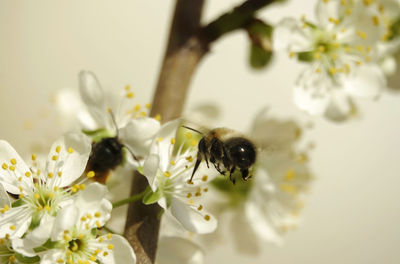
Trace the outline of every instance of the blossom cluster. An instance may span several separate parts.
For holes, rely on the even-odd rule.
[[[386,75],[395,71],[395,62],[392,56],[398,49],[400,40],[397,30],[397,24],[400,18],[400,4],[395,0],[318,0],[315,9],[316,22],[314,23],[304,16],[299,20],[292,18],[285,18],[274,28],[274,49],[279,50],[286,50],[290,57],[296,57],[299,61],[307,63],[307,66],[300,75],[294,88],[294,102],[301,109],[312,115],[323,115],[332,120],[340,121],[356,114],[356,105],[353,97],[377,99],[386,86]]]
[[[253,234],[253,238],[249,238],[253,243],[257,241],[254,237],[259,237],[271,242],[280,243],[282,234],[296,225],[302,204],[302,198],[310,182],[311,177],[306,162],[306,153],[298,154],[294,147],[299,128],[293,122],[267,121],[261,113],[255,120],[253,129],[247,134],[257,147],[257,161],[251,169],[252,178],[248,181],[231,182],[216,169],[215,161],[210,160],[211,166],[201,163],[193,176],[195,165],[199,151],[198,144],[208,128],[199,128],[202,132],[183,125],[184,119],[173,120],[161,125],[160,116],[148,117],[149,106],[131,105],[134,94],[129,85],[125,87],[121,98],[115,100],[114,95],[107,95],[93,72],[83,71],[79,74],[80,99],[68,97],[68,102],[79,100],[83,102],[70,104],[79,107],[74,109],[82,131],[67,133],[53,144],[47,157],[32,155],[29,163],[25,163],[8,142],[0,140],[0,160],[2,168],[0,175],[0,217],[1,257],[4,263],[136,263],[135,254],[125,237],[104,231],[111,229],[106,226],[112,215],[113,185],[118,184],[126,187],[122,168],[129,173],[136,169],[147,178],[149,187],[140,198],[145,205],[156,203],[163,209],[163,219],[157,263],[204,263],[204,235],[218,231],[218,219],[230,208],[237,214],[233,222],[237,224],[239,219],[249,223],[243,230],[248,234]],[[222,193],[226,197],[220,201],[211,199],[217,193]],[[270,154],[270,147],[277,149]],[[247,241],[245,235],[239,241]]]
[[[0,212],[0,231],[2,254],[2,263],[95,263],[99,261],[106,263],[121,263],[120,259],[122,255],[133,263],[135,262],[135,255],[126,240],[121,236],[102,233],[101,229],[110,217],[112,207],[111,202],[104,198],[107,191],[106,187],[97,183],[86,184],[86,178],[79,180],[85,169],[91,150],[91,142],[85,135],[78,133],[68,133],[53,144],[46,160],[33,154],[30,162],[26,163],[8,142],[0,140],[0,156],[2,172],[0,174],[0,201],[2,208]],[[91,176],[94,172],[89,172],[87,176]]]

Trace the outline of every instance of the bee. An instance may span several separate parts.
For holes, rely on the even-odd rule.
[[[117,166],[121,164],[123,160],[123,149],[124,145],[119,142],[118,137],[109,137],[101,139],[99,142],[92,143],[92,150],[87,164],[86,171],[91,171],[95,172],[94,180],[103,184],[107,181],[110,170],[114,170]]]
[[[108,179],[110,171],[115,169],[115,168],[123,163],[124,157],[124,149],[126,149],[132,156],[135,160],[139,160],[130,149],[125,145],[121,143],[118,137],[119,132],[116,124],[114,116],[110,110],[111,118],[115,126],[117,134],[113,137],[106,137],[97,142],[92,143],[92,150],[88,160],[85,172],[93,171],[95,174],[94,180],[100,183],[105,184]]]
[[[194,131],[203,135],[198,144],[198,151],[197,158],[190,180],[191,182],[201,162],[205,160],[208,168],[211,161],[215,168],[220,174],[225,175],[229,171],[229,177],[233,184],[235,184],[235,179],[232,174],[237,170],[240,170],[243,180],[246,181],[252,176],[249,171],[256,160],[257,153],[256,146],[248,139],[244,136],[232,130],[225,128],[216,128],[211,130],[205,134],[199,131],[189,127],[183,126],[187,129]]]

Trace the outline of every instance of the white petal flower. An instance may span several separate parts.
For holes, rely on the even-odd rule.
[[[234,244],[237,250],[249,254],[254,254],[260,250],[258,238],[277,244],[282,244],[283,240],[282,236],[288,230],[295,229],[300,220],[299,214],[303,206],[303,200],[312,179],[307,163],[307,153],[297,151],[296,145],[301,134],[300,128],[294,121],[282,121],[264,117],[265,111],[262,111],[257,117],[249,134],[255,144],[260,147],[252,174],[252,178],[248,182],[239,181],[233,186],[227,182],[217,178],[211,183],[227,200],[224,204],[224,198],[214,199],[219,205],[219,214],[232,211],[232,223]]]
[[[41,257],[41,263],[98,263],[98,262],[110,264],[125,263],[136,263],[136,257],[128,242],[122,236],[108,234],[99,236],[97,233],[97,228],[101,228],[110,217],[112,207],[110,202],[104,198],[107,191],[106,187],[98,183],[94,183],[89,185],[86,189],[78,194],[74,200],[74,203],[62,209],[57,216],[51,232],[51,240],[42,245],[40,248],[47,248],[47,250],[36,250]],[[24,247],[33,247],[38,248],[38,245],[31,244]]]
[[[38,227],[41,223],[41,219],[46,215],[54,217],[62,206],[71,202],[71,195],[85,187],[81,185],[68,186],[72,183],[83,173],[88,159],[91,148],[91,144],[87,137],[82,134],[69,133],[54,143],[51,149],[47,162],[44,166],[39,166],[40,162],[36,161],[36,156],[32,155],[33,163],[31,167],[27,165],[10,145],[5,141],[0,141],[0,162],[2,167],[0,174],[0,182],[4,187],[6,191],[14,195],[18,195],[19,199],[12,204],[12,207],[4,205],[0,212],[0,237],[18,238],[22,236],[28,229],[32,230]]]
[[[329,1],[319,0],[316,7],[317,24],[310,23],[304,16],[301,22],[290,18],[284,19],[276,26],[274,36],[275,49],[286,49],[292,57],[296,56],[301,61],[310,63],[309,67],[300,75],[294,90],[294,99],[297,106],[308,113],[314,115],[322,115],[335,120],[343,120],[352,113],[352,97],[366,97],[375,99],[386,86],[386,81],[380,63],[382,57],[378,48],[388,31],[379,1],[341,1],[337,0]],[[344,99],[337,109],[338,98]],[[332,112],[341,113],[333,116]]]
[[[94,141],[97,142],[106,137],[117,137],[122,145],[135,155],[135,159],[128,158],[129,163],[136,167],[140,165],[136,159],[140,159],[148,154],[149,148],[152,141],[160,126],[159,121],[154,118],[147,117],[148,112],[150,105],[148,104],[144,107],[132,104],[132,99],[134,95],[129,86],[125,87],[124,93],[121,97],[117,99],[115,94],[109,94],[104,92],[97,77],[91,71],[82,71],[79,75],[80,92],[82,100],[86,105],[89,112],[96,125],[87,132],[95,135]],[[100,134],[93,133],[101,130]]]
[[[193,170],[193,163],[197,153],[197,141],[191,142],[192,146],[185,149],[185,142],[176,147],[175,140],[176,134],[179,127],[180,121],[176,120],[167,123],[163,125],[152,144],[149,157],[145,160],[143,168],[143,173],[147,178],[154,193],[151,201],[156,202],[175,217],[183,227],[190,231],[198,233],[207,233],[215,230],[217,223],[216,219],[205,210],[202,202],[204,194],[208,189],[206,186],[208,180],[208,176],[196,177],[190,182],[190,177]]]
[[[0,238],[0,263],[13,264],[20,264],[15,255],[15,252],[12,246],[8,236],[6,237],[8,238],[4,237]],[[2,185],[1,183],[0,185],[0,205],[4,207],[11,207],[11,204],[8,195]]]

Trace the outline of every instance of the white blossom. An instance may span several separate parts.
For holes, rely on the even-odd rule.
[[[302,131],[294,121],[282,121],[265,117],[263,110],[257,117],[249,134],[253,141],[259,148],[256,162],[252,171],[252,177],[247,182],[239,181],[234,185],[229,182],[216,178],[211,186],[220,191],[214,200],[214,207],[219,220],[223,223],[231,219],[230,224],[232,239],[238,251],[249,254],[257,253],[260,249],[259,239],[276,244],[282,244],[283,240],[282,236],[287,231],[296,228],[300,220],[300,212],[304,205],[304,197],[308,190],[312,177],[307,164],[307,154],[296,149],[295,145]],[[207,244],[216,237],[209,237],[205,240]]]
[[[41,258],[41,264],[60,263],[97,263],[96,261],[103,263],[135,263],[136,259],[134,252],[127,241],[121,236],[109,234],[103,235],[98,235],[97,229],[102,227],[110,217],[112,207],[110,202],[104,198],[107,192],[107,187],[97,183],[92,183],[83,191],[76,195],[73,203],[61,209],[54,221],[54,223],[50,229],[50,239],[45,241],[34,239],[38,234],[33,237],[28,237],[24,239],[20,239],[13,242],[13,246],[15,250],[26,256],[33,256],[37,253]],[[48,232],[43,229],[30,233]]]
[[[85,104],[88,111],[89,115],[80,116],[83,129],[90,131],[101,131],[100,137],[113,137],[117,136],[121,143],[132,152],[137,157],[142,157],[148,154],[149,147],[154,137],[160,126],[159,120],[153,118],[147,117],[147,112],[150,107],[149,103],[145,108],[138,104],[133,106],[132,101],[134,94],[129,85],[125,87],[124,95],[117,101],[114,94],[106,94],[103,90],[96,76],[91,71],[82,71],[79,75],[79,84],[81,99]],[[137,166],[137,162],[130,160]]]
[[[386,87],[386,79],[379,64],[378,45],[386,37],[387,29],[378,1],[362,1],[318,0],[316,8],[317,23],[310,22],[304,16],[301,22],[291,18],[284,18],[276,27],[274,33],[274,49],[286,49],[291,57],[297,56],[300,61],[310,63],[299,77],[294,89],[294,101],[299,108],[312,115],[324,115],[333,120],[342,120],[354,113],[353,97],[363,97],[377,99],[382,89]]]
[[[36,155],[32,155],[32,166],[27,165],[9,143],[3,140],[0,141],[0,161],[1,165],[0,182],[6,191],[14,195],[18,196],[18,200],[13,203],[11,207],[5,203],[0,211],[0,237],[18,238],[22,236],[26,231],[35,229],[42,224],[42,219],[47,219],[43,222],[51,222],[54,218],[61,207],[71,203],[71,196],[80,190],[84,189],[84,184],[79,184],[71,185],[74,181],[80,177],[84,170],[91,150],[91,145],[86,136],[82,134],[70,133],[56,141],[52,146],[45,165],[36,159]]]
[[[202,202],[205,194],[208,190],[207,183],[209,179],[208,176],[203,174],[199,171],[192,181],[190,180],[197,152],[197,141],[191,141],[189,147],[185,147],[185,142],[177,146],[176,142],[180,142],[176,138],[176,134],[179,127],[180,121],[176,120],[164,124],[157,135],[151,146],[150,153],[143,166],[143,173],[146,177],[153,192],[152,196],[148,197],[148,202],[157,202],[164,209],[166,214],[170,214],[177,219],[182,226],[190,231],[198,233],[206,233],[214,231],[218,221],[210,214],[206,210]]]

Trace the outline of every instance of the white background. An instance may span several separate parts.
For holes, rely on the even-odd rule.
[[[320,118],[310,118],[296,109],[292,102],[291,88],[301,68],[299,64],[287,58],[286,53],[276,56],[273,64],[265,71],[254,72],[247,66],[247,36],[242,32],[236,32],[225,37],[216,43],[209,54],[201,64],[194,78],[186,105],[187,109],[201,103],[210,102],[217,103],[223,112],[219,125],[245,131],[257,111],[267,105],[274,116],[297,119],[303,122],[313,121],[315,127],[308,135],[316,144],[311,164],[316,176],[304,213],[304,221],[298,230],[287,234],[285,245],[279,248],[269,244],[262,245],[263,251],[259,256],[239,256],[229,243],[218,247],[207,255],[207,263],[260,263],[281,264],[294,263],[321,264],[371,264],[380,263],[391,264],[400,263],[400,254],[398,250],[400,242],[400,95],[386,92],[377,102],[358,101],[362,113],[359,118],[343,124],[332,123]],[[137,96],[137,102],[145,103],[151,100],[165,46],[173,4],[173,0],[153,1],[108,1],[80,0],[58,1],[0,0],[0,137],[9,141],[17,150],[23,153],[39,147],[38,142],[50,144],[57,135],[57,122],[53,122],[54,107],[49,102],[50,95],[59,89],[66,88],[77,89],[77,73],[82,69],[89,69],[95,72],[105,86],[121,89],[127,84],[131,84]],[[285,16],[313,16],[314,0],[292,1],[285,5],[275,6],[259,14],[268,21],[275,23]],[[224,0],[209,0],[205,7],[205,22],[240,2]]]

